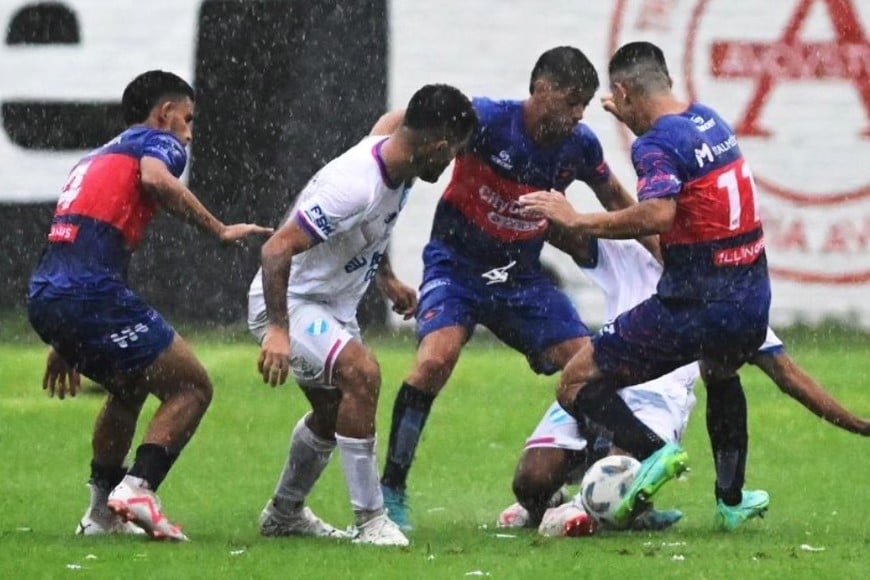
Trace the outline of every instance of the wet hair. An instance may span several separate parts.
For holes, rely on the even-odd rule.
[[[531,73],[529,88],[530,94],[534,92],[535,81],[544,78],[549,80],[558,87],[564,89],[574,88],[586,92],[594,92],[599,88],[600,84],[597,72],[588,58],[579,49],[569,46],[559,46],[546,51],[538,59]]]
[[[424,86],[414,93],[405,111],[403,126],[416,131],[422,131],[436,133],[454,143],[463,141],[468,138],[477,125],[477,116],[469,99],[460,91],[454,87],[444,84],[430,84]]]
[[[611,82],[620,82],[632,89],[642,93],[659,92],[670,90],[672,83],[663,52],[658,46],[648,42],[632,42],[620,47],[610,60],[608,70]]]
[[[151,110],[163,100],[172,99],[189,98],[195,101],[195,93],[190,84],[175,74],[160,70],[152,70],[141,74],[132,80],[125,89],[122,98],[122,107],[125,124],[130,125],[144,122],[150,114]]]

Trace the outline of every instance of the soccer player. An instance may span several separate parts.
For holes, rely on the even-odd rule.
[[[699,359],[708,389],[707,420],[716,467],[716,511],[721,521],[743,520],[765,511],[770,501],[765,491],[743,491],[747,445],[746,402],[737,371],[762,345],[767,330],[770,290],[763,235],[751,173],[733,131],[716,112],[700,103],[686,104],[676,98],[662,51],[650,42],[634,42],[619,48],[608,64],[613,95],[604,104],[639,137],[632,147],[632,160],[638,175],[638,204],[628,209],[604,214],[577,214],[563,196],[543,191],[524,196],[520,201],[534,216],[544,216],[570,231],[605,238],[628,238],[659,233],[665,266],[655,295],[620,316],[583,347],[565,367],[558,390],[559,403],[576,418],[586,416],[614,433],[614,444],[642,461],[643,468],[616,513],[617,521],[628,522],[636,503],[647,500],[665,483],[686,468],[687,456],[677,443],[667,443],[635,416],[616,392],[625,386],[645,382]]]
[[[505,510],[498,519],[501,527],[537,527],[548,507],[553,507],[563,499],[559,491],[563,483],[579,481],[586,467],[609,451],[609,436],[584,428],[555,402],[546,412],[527,442],[513,479],[513,489],[518,502]],[[572,254],[584,274],[603,290],[606,300],[606,316],[609,321],[652,295],[661,274],[661,266],[648,251],[633,241],[591,239]],[[692,363],[657,379],[621,390],[620,396],[639,419],[667,442],[680,442],[695,402],[693,387],[700,374],[698,363]],[[859,418],[843,407],[794,362],[772,330],[768,330],[765,342],[751,361],[765,372],[783,391],[800,402],[809,410],[844,430],[870,436],[870,421]],[[675,510],[660,512],[647,510],[632,522],[634,528],[657,529],[673,524],[682,516]],[[565,524],[575,532],[592,531],[588,524],[575,520],[571,522],[554,522],[564,536]],[[721,523],[728,529],[736,528],[741,522],[729,520]],[[594,447],[587,444],[587,439],[593,441]],[[560,514],[573,514],[568,509]]]
[[[418,346],[415,364],[399,390],[394,403],[387,458],[381,480],[390,517],[406,530],[413,529],[407,512],[406,483],[415,453],[434,401],[446,383],[477,324],[485,326],[507,345],[525,354],[534,372],[551,374],[562,368],[589,334],[570,301],[541,269],[540,252],[546,240],[557,246],[562,242],[545,219],[525,217],[516,201],[522,194],[541,189],[564,190],[577,179],[587,183],[607,210],[624,208],[636,203],[607,167],[598,138],[580,121],[599,84],[597,73],[585,55],[574,47],[561,46],[542,53],[531,72],[529,97],[523,101],[479,99],[472,100],[481,122],[465,150],[457,157],[452,178],[437,206],[430,239],[424,251],[424,271],[417,317]]]
[[[205,370],[186,343],[165,320],[127,285],[127,268],[131,253],[137,248],[153,215],[161,208],[225,242],[235,242],[252,235],[268,235],[273,230],[250,224],[225,225],[210,213],[179,179],[187,161],[186,146],[191,142],[195,94],[189,84],[174,74],[153,69],[136,77],[123,91],[122,106],[127,129],[107,144],[89,153],[73,168],[61,192],[44,253],[29,283],[28,318],[39,336],[51,346],[43,386],[53,396],[75,395],[80,385],[80,373],[103,385],[109,393],[94,430],[90,485],[92,501],[76,532],[91,535],[135,532],[132,521],[154,539],[187,540],[186,536],[165,517],[156,492],[180,453],[194,433],[212,398],[212,385]],[[161,402],[128,471],[123,467],[143,404],[149,393]]]
[[[412,96],[400,125],[387,136],[371,135],[324,167],[308,183],[277,233],[262,248],[262,267],[251,285],[249,301],[249,327],[262,345],[259,365],[264,381],[273,386],[283,384],[291,368],[313,410],[299,421],[291,436],[289,456],[274,495],[261,514],[261,533],[266,536],[306,535],[337,536],[335,529],[315,516],[303,503],[338,446],[356,522],[354,542],[406,547],[408,539],[385,513],[376,460],[375,417],[381,378],[377,358],[362,344],[355,314],[363,293],[374,278],[393,306],[393,310],[409,318],[417,308],[417,293],[396,278],[385,255],[391,232],[415,178],[434,183],[470,137],[478,119],[470,102],[458,89],[445,85],[426,85]]]

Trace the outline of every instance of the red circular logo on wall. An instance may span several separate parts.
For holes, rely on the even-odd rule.
[[[858,284],[870,282],[870,42],[866,27],[870,19],[870,3],[854,0],[790,0],[770,3],[753,0],[697,0],[693,3],[674,0],[619,0],[613,16],[609,46],[610,54],[627,41],[648,40],[664,50],[677,94],[690,101],[700,101],[716,109],[735,129],[743,153],[752,168],[759,193],[773,276],[783,279],[826,284]],[[621,134],[627,148],[632,136],[623,128]]]

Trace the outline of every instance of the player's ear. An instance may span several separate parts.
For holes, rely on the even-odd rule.
[[[167,99],[159,104],[157,107],[157,117],[158,121],[162,124],[167,123],[170,117],[172,110],[174,106],[174,102],[170,99]]]

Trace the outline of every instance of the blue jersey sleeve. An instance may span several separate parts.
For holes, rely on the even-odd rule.
[[[658,198],[675,198],[682,192],[684,183],[674,159],[659,145],[644,139],[638,139],[632,147],[632,161],[638,177],[637,190],[637,196],[639,201]]]
[[[604,158],[603,149],[598,138],[591,130],[582,125],[582,147],[581,151],[582,159],[582,168],[576,178],[589,184],[595,184],[605,182],[610,178],[611,172],[609,167]]]
[[[180,177],[185,169],[187,158],[187,154],[186,150],[179,140],[169,133],[159,132],[153,132],[145,138],[142,149],[142,156],[148,156],[156,158],[165,163],[170,172],[176,177]]]

